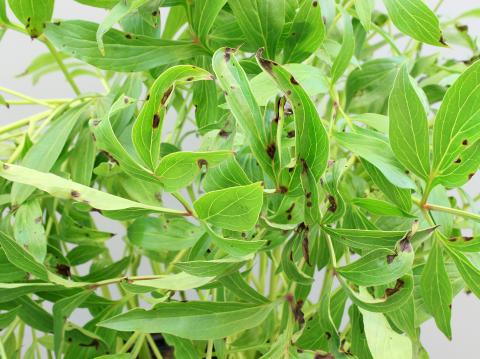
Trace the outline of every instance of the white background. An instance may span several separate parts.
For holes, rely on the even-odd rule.
[[[16,78],[28,65],[35,56],[46,51],[42,44],[23,35],[8,31],[0,43],[0,86],[10,88],[38,98],[57,98],[74,97],[72,91],[60,74],[49,75],[40,81],[36,86],[32,86],[29,78]],[[463,358],[475,358],[480,357],[479,346],[480,302],[474,295],[468,295],[461,293],[454,301],[452,311],[452,322],[453,340],[449,342],[435,326],[433,320],[428,321],[422,328],[422,340],[432,359]],[[61,19],[84,19],[94,21],[99,21],[104,17],[105,11],[84,6],[76,3],[72,0],[57,0],[54,17]],[[480,8],[480,2],[473,0],[446,0],[438,11],[443,20],[452,18],[476,6]],[[0,126],[35,113],[42,109],[30,106],[16,106],[8,111],[3,105],[0,109]],[[96,91],[103,91],[100,83],[95,79],[85,77],[76,80],[83,92]],[[460,59],[467,59],[470,55],[462,49],[454,47],[440,50],[444,56]],[[480,193],[480,178],[478,174],[468,186],[468,191],[473,195]],[[479,19],[471,19],[463,22],[468,24],[473,33],[478,36],[480,32],[480,24]],[[101,221],[104,228],[122,235],[123,230],[110,222]],[[427,46],[426,51],[431,52],[440,51],[436,48]],[[426,1],[433,7],[438,1]]]

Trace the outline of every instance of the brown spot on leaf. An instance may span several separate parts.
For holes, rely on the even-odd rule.
[[[304,304],[303,300],[298,300],[295,306],[292,306],[292,310],[295,320],[301,325],[303,325],[305,322],[304,314],[302,310],[303,304]]]
[[[275,156],[276,151],[276,147],[275,143],[272,143],[267,146],[266,151],[270,158],[273,160]]]
[[[337,208],[337,205],[335,197],[330,194],[327,197],[329,204],[330,204],[327,210],[332,213],[336,212]]]
[[[311,266],[309,254],[309,244],[308,235],[305,235],[302,242],[302,250],[305,261],[309,266]]]
[[[225,51],[224,57],[226,62],[230,61],[231,57],[231,54],[235,52],[235,49],[228,47],[227,48],[226,46]]]
[[[130,39],[132,39],[132,35],[128,33],[126,35],[125,33],[125,38]]]
[[[9,169],[9,165],[5,163],[2,165],[3,170],[8,170]]]
[[[398,254],[389,254],[391,255],[387,255],[386,259],[388,264],[391,264],[394,260],[397,255]]]
[[[403,252],[410,252],[412,251],[412,247],[409,240],[409,236],[407,235],[406,237],[402,239],[399,243],[400,250]]]
[[[295,202],[293,202],[290,207],[286,210],[286,213],[291,213],[295,207],[296,203],[295,205]]]
[[[167,101],[169,97],[173,90],[173,86],[170,86],[165,92],[163,95],[162,99],[161,100],[161,104],[163,107]]]
[[[453,162],[457,164],[458,164],[462,162],[462,161],[460,157],[458,158]]]
[[[279,186],[276,191],[278,193],[279,193],[283,194],[288,192],[288,188],[284,186]]]
[[[153,129],[157,129],[159,127],[160,121],[160,117],[158,113],[154,114],[152,122],[152,127]]]
[[[310,208],[310,206],[311,208],[313,204],[312,201],[307,201],[306,204],[306,206]]]
[[[445,40],[443,36],[441,36],[439,40],[439,42],[443,45],[448,46],[448,45]]]
[[[218,133],[219,136],[224,138],[228,138],[230,133],[226,131],[223,129],[221,129]]]
[[[468,143],[468,139],[464,139],[462,142],[462,145],[467,146],[469,142]]]
[[[57,263],[56,268],[57,273],[65,277],[70,277],[71,275],[70,267],[64,264],[58,264]]]
[[[291,90],[287,90],[286,93],[287,96],[290,96],[292,94]]]
[[[40,216],[36,218],[35,219],[34,221],[36,221],[34,222],[38,224],[42,222],[42,217]]]
[[[287,220],[291,220],[293,218],[291,214],[288,214],[287,219]]]
[[[208,167],[208,161],[204,159],[199,159],[197,162],[198,167],[200,168],[204,167],[202,166]]]
[[[312,5],[314,6],[312,7],[317,7],[318,5],[318,1],[313,1]]]
[[[292,76],[290,78],[290,82],[295,85],[299,85],[298,81]]]
[[[291,138],[295,137],[295,130],[292,130],[287,133],[287,138]]]
[[[71,191],[71,195],[73,198],[77,198],[80,197],[80,193],[78,191],[74,190]]]
[[[388,297],[389,297],[398,292],[404,285],[405,284],[403,280],[401,279],[397,279],[396,283],[394,288],[387,288],[385,291],[385,296]]]
[[[194,77],[189,77],[185,80],[188,81],[193,81]]]
[[[470,181],[471,177],[472,179],[475,174],[476,173],[474,173],[472,173],[468,175],[468,178]]]

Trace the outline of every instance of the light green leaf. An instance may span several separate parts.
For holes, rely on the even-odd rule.
[[[124,2],[120,1],[115,5],[100,24],[98,27],[96,34],[96,38],[98,45],[98,47],[102,55],[105,55],[105,50],[103,41],[103,37],[107,31],[108,31],[117,23],[121,21],[121,20],[147,2],[147,0],[132,0],[134,1]]]
[[[367,32],[370,31],[372,14],[374,9],[374,0],[355,0],[355,9],[362,25]]]
[[[389,16],[395,26],[402,32],[417,40],[431,45],[442,46],[444,43],[437,16],[430,10],[423,0],[383,0]]]
[[[223,162],[233,157],[233,151],[212,151],[210,152],[178,152],[172,153],[162,158],[156,171],[156,174],[161,182],[163,187],[166,192],[174,192],[189,185],[201,171],[204,166],[207,170],[207,172],[212,168],[214,168]]]
[[[343,267],[337,268],[337,272],[345,278],[358,285],[365,286],[376,286],[390,283],[401,277],[405,274],[410,271],[413,263],[414,254],[410,245],[407,241],[406,244],[400,244],[400,247],[407,247],[394,251],[387,249],[376,249],[364,255],[359,259]]]
[[[42,172],[47,172],[51,170],[59,157],[74,127],[79,121],[85,109],[82,105],[69,110],[59,116],[37,143],[34,144],[25,155],[21,163],[24,166]],[[11,196],[12,204],[17,205],[21,204],[34,192],[35,188],[18,183],[12,185]]]
[[[230,255],[234,257],[244,257],[256,252],[265,245],[265,241],[259,240],[247,240],[231,238],[226,238],[216,233],[211,227],[204,223],[204,226],[210,236],[216,245],[222,250],[226,252]]]
[[[132,140],[138,155],[152,171],[156,171],[160,155],[160,148],[163,123],[167,110],[167,106],[177,84],[187,83],[196,81],[212,79],[210,73],[198,67],[189,65],[177,65],[169,68],[160,75],[149,89],[148,98],[143,107],[134,124],[132,132]]]
[[[83,264],[95,258],[106,251],[106,248],[98,246],[90,245],[81,245],[74,248],[68,252],[67,256],[66,256],[71,266],[75,266]]]
[[[208,35],[213,24],[220,11],[224,6],[227,0],[199,0],[192,3],[187,3],[191,8],[193,5],[193,10],[190,10],[191,14],[191,24],[193,28],[201,43],[207,44]]]
[[[467,182],[479,168],[480,162],[480,99],[478,79],[480,75],[480,61],[477,61],[464,72],[447,91],[436,117],[434,126],[433,145],[433,154],[432,177],[435,184],[439,183],[451,187],[460,186]]]
[[[15,240],[32,254],[38,262],[42,263],[46,257],[47,251],[47,240],[45,230],[42,223],[43,221],[43,212],[39,200],[29,200],[31,201],[24,202],[15,213],[14,234]]]
[[[308,168],[317,182],[325,170],[329,154],[329,143],[327,134],[316,109],[315,105],[304,90],[293,76],[280,65],[270,60],[264,59],[261,51],[257,53],[257,61],[264,71],[270,75],[275,81],[277,85],[285,94],[292,106],[295,117],[295,132],[296,154],[297,166],[303,169]]]
[[[362,163],[368,173],[375,184],[386,196],[391,201],[404,211],[409,212],[412,206],[411,194],[411,190],[407,189],[400,188],[391,183],[383,174],[379,169],[371,164],[367,161],[362,159]]]
[[[157,218],[144,217],[138,218],[128,227],[127,233],[130,243],[143,249],[160,252],[161,251],[174,251],[189,248],[194,245],[202,233],[200,228],[185,219],[181,217],[166,217],[162,216]]]
[[[212,281],[215,277],[201,276],[197,276],[186,273],[180,273],[176,274],[172,274],[150,279],[137,281],[132,285],[143,287],[141,288],[147,287],[150,291],[153,289],[171,290],[176,291],[182,291],[196,288],[207,284]]]
[[[237,258],[223,258],[225,259],[203,260],[199,260],[184,262],[179,262],[175,264],[178,269],[189,274],[200,277],[215,277],[220,276],[227,275],[237,270],[242,267],[246,259],[244,260]]]
[[[229,302],[192,302],[184,303],[180,302],[158,303],[153,310],[135,309],[102,322],[98,325],[120,331],[132,331],[136,330],[147,333],[154,333],[159,332],[171,334],[184,338],[195,340],[201,340],[223,338],[257,326],[264,321],[273,308],[273,304],[265,304],[261,305]]]
[[[267,134],[262,114],[250,87],[248,79],[246,74],[233,54],[234,50],[230,48],[222,48],[217,50],[213,56],[212,65],[221,87],[226,94],[225,99],[233,115],[243,131],[244,134],[253,154],[263,170],[269,177],[275,178],[272,166],[272,159],[267,152],[270,144]]]
[[[0,283],[0,303],[9,302],[18,298],[26,296],[27,294],[36,293],[41,293],[49,291],[56,291],[64,288],[60,286],[55,285],[51,283],[46,283],[35,282],[31,283]],[[0,238],[2,235],[0,233]]]
[[[72,151],[69,160],[69,166],[72,180],[84,185],[89,186],[91,181],[92,173],[95,162],[96,153],[95,148],[95,144],[91,134],[88,128],[85,128],[81,133],[75,147]]]
[[[103,37],[105,56],[101,55],[96,39],[98,24],[81,20],[70,20],[47,25],[45,33],[49,40],[58,48],[76,58],[102,69],[125,72],[130,71],[142,71],[183,60],[204,54],[204,50],[199,46],[191,42],[155,39],[141,35],[127,34],[111,28]]]
[[[468,288],[480,299],[480,270],[475,267],[466,256],[466,255],[447,245],[443,247],[447,249],[450,256],[453,260],[457,268],[465,282]]]
[[[43,33],[46,23],[49,22],[52,16],[54,7],[54,0],[31,1],[29,0],[8,0],[9,5],[14,14],[19,21],[24,24],[27,31],[33,39],[39,36]]]
[[[161,335],[165,338],[167,343],[175,348],[174,353],[175,357],[189,359],[197,359],[199,354],[194,345],[192,341],[165,333]]]
[[[415,217],[392,204],[388,202],[381,200],[370,198],[356,198],[352,200],[352,204],[362,208],[374,214],[385,216],[397,216],[410,218]]]
[[[175,214],[184,214],[184,212],[166,208],[144,204],[119,197],[70,181],[58,176],[48,173],[44,173],[20,166],[7,164],[0,162],[0,176],[10,181],[26,184],[32,186],[49,193],[55,197],[63,199],[69,199],[86,204],[99,210],[107,211],[119,211],[125,210],[126,215],[143,214],[147,212],[161,212]],[[115,212],[110,213],[115,216]]]
[[[480,252],[480,236],[473,237],[467,236],[456,236],[458,237],[453,237],[449,238],[449,246],[454,249],[461,252],[472,252],[470,253]]]
[[[267,303],[270,301],[250,286],[245,280],[241,274],[236,272],[221,278],[220,277],[219,282],[226,288],[238,297],[238,298],[250,303],[255,303],[262,304]]]
[[[401,165],[395,157],[388,143],[380,138],[365,134],[366,133],[335,133],[336,140],[342,145],[366,160],[379,169],[390,182],[398,187],[415,189],[416,187],[413,181],[406,175],[404,170]]]
[[[293,63],[291,64],[285,64],[284,67],[300,84],[309,96],[311,97],[328,92],[328,80],[320,69],[306,64],[299,64]],[[274,80],[266,72],[262,72],[250,80],[250,85],[257,102],[261,106],[266,106],[269,100],[272,100],[279,92],[278,88]]]
[[[412,344],[409,338],[395,332],[390,326],[387,320],[383,314],[370,312],[360,308],[363,318],[363,324],[368,346],[374,359],[399,359],[412,358]],[[365,295],[368,295],[365,290]]]
[[[430,173],[429,133],[427,117],[424,108],[415,88],[412,83],[408,72],[407,65],[404,64],[400,69],[395,81],[389,100],[389,134],[390,144],[393,151],[400,163],[421,178],[427,180]]]
[[[428,312],[432,314],[439,329],[451,340],[452,335],[450,322],[451,318],[452,288],[445,266],[440,239],[436,237],[422,273],[420,288],[425,305]]]
[[[273,58],[276,54],[277,45],[283,29],[285,16],[285,0],[228,0],[228,4],[232,10],[235,17],[250,46],[255,49],[265,47],[268,55]]]
[[[331,73],[331,81],[334,85],[338,80],[344,73],[348,67],[353,56],[355,49],[355,38],[352,25],[350,16],[343,14],[344,24],[344,29],[342,45],[338,54],[332,66]]]
[[[312,0],[307,0],[302,2],[294,18],[284,45],[284,63],[299,63],[303,61],[307,58],[321,45],[324,40],[326,35],[326,31],[322,16],[321,8],[318,1]],[[268,57],[273,58],[270,54]]]
[[[217,166],[211,169],[209,168],[206,174],[203,184],[203,188],[208,192],[216,190],[224,189],[230,187],[246,185],[251,184],[251,182],[246,174],[242,168],[234,157],[232,157],[224,161]]]
[[[198,199],[193,203],[194,208],[199,218],[221,228],[237,231],[251,230],[257,222],[263,203],[263,188],[261,183],[255,183],[250,185],[233,187],[225,189],[209,192]]]

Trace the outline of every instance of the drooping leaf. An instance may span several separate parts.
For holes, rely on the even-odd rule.
[[[428,259],[424,268],[421,280],[421,290],[423,300],[428,311],[432,314],[439,329],[450,339],[452,335],[450,322],[451,316],[452,288],[445,266],[441,244],[436,237],[429,255]]]
[[[277,45],[283,29],[285,14],[285,0],[228,0],[228,4],[232,10],[234,15],[248,42],[253,48],[257,49],[263,47],[266,49],[267,55],[273,58],[276,54]]]
[[[121,331],[130,331],[137,330],[148,333],[162,332],[193,340],[200,340],[222,338],[259,325],[264,321],[273,308],[273,304],[252,304],[228,302],[192,302],[184,303],[180,302],[160,303],[156,305],[154,309],[147,311],[143,309],[135,309],[102,322],[98,325]]]
[[[190,58],[204,53],[203,49],[199,46],[190,42],[157,39],[144,36],[125,33],[112,29],[105,34],[103,38],[105,55],[101,54],[96,41],[96,33],[98,29],[98,24],[81,20],[69,20],[46,25],[45,34],[54,45],[72,56],[99,68],[123,72],[147,70],[159,66]]]
[[[342,45],[338,54],[332,66],[331,73],[331,80],[333,84],[337,82],[339,78],[343,75],[347,68],[349,64],[354,53],[355,47],[355,38],[353,35],[353,29],[351,19],[348,15],[344,14],[344,29]]]
[[[398,0],[383,0],[388,12],[389,16],[396,27],[402,32],[419,41],[438,46],[442,46],[444,42],[437,17],[422,0],[410,0],[406,1]]]
[[[480,164],[480,137],[478,87],[478,78],[480,71],[480,62],[475,62],[460,76],[448,90],[446,94],[435,119],[433,141],[433,156],[432,173],[433,183],[448,186],[460,186],[467,182],[477,170]]]
[[[285,41],[284,52],[284,63],[300,63],[312,54],[321,44],[324,40],[326,33],[325,27],[322,16],[321,8],[318,1],[310,0],[303,1],[300,7],[296,13],[291,26],[289,28],[289,32]],[[267,53],[268,58],[273,56]]]
[[[156,171],[160,157],[160,148],[163,123],[167,108],[168,103],[174,91],[177,84],[186,83],[203,80],[210,80],[211,76],[208,72],[195,66],[185,65],[180,65],[169,68],[159,76],[149,90],[147,100],[143,106],[141,111],[135,122],[132,132],[132,138],[137,154],[152,171]]]
[[[250,185],[232,187],[220,190],[208,192],[193,203],[194,208],[200,219],[219,227],[236,231],[242,231],[252,229],[257,221],[263,202],[263,188],[261,183],[254,183]]]
[[[406,65],[403,65],[400,70],[396,78],[389,100],[389,136],[391,147],[397,159],[409,170],[417,175],[424,180],[428,179],[430,172],[430,162],[429,139],[428,123],[425,111],[420,99],[411,81]]]
[[[9,0],[8,2],[11,9],[19,21],[24,24],[27,31],[33,39],[40,36],[43,32],[47,22],[49,22],[52,16],[54,7],[54,0],[33,1],[25,0]]]

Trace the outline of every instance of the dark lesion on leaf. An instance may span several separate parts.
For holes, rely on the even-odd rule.
[[[160,115],[157,113],[155,113],[153,117],[152,123],[152,127],[153,129],[157,129],[159,127],[160,119]]]
[[[462,160],[460,157],[458,158],[454,161],[455,164],[459,164],[463,161]]]
[[[70,194],[72,195],[70,196],[74,198],[78,198],[80,197],[80,193],[78,191],[74,190],[72,190]]]
[[[397,279],[396,283],[394,288],[387,288],[385,291],[385,297],[387,297],[387,298],[393,295],[399,291],[404,287],[405,283],[402,279]]]
[[[265,48],[259,48],[256,54],[256,59],[257,57],[258,61],[264,70],[270,73],[272,73],[273,66],[278,66],[278,63],[275,62],[271,60],[265,59],[263,56]]]
[[[2,166],[3,170],[8,170],[10,168],[8,164],[4,163],[3,164]]]
[[[226,47],[225,49],[224,58],[226,62],[229,62],[231,58],[231,56],[234,52],[235,54],[235,49],[230,47]]]
[[[295,130],[292,130],[287,133],[287,138],[291,138],[295,137]]]
[[[173,90],[173,86],[170,86],[165,92],[163,95],[162,99],[161,100],[161,104],[163,107],[167,101]]]
[[[337,208],[337,204],[336,200],[334,196],[330,194],[329,193],[327,197],[329,204],[329,206],[327,210],[328,211],[333,213],[336,212]]]
[[[284,194],[288,192],[288,188],[286,186],[282,186],[282,185],[278,187],[276,191],[278,193]]]
[[[396,253],[388,255],[387,254],[386,259],[388,264],[394,263],[393,262],[395,258],[396,258],[398,254]]]
[[[464,139],[462,142],[462,145],[467,146],[469,143],[468,139]]]
[[[275,143],[272,143],[267,146],[266,151],[269,157],[273,160],[275,156],[276,151],[276,147]]]
[[[308,235],[306,232],[303,238],[302,245],[303,258],[304,257],[306,263],[310,266],[311,266],[310,258],[309,253],[309,240]]]
[[[125,36],[125,38],[130,39],[132,39],[132,35],[130,33],[126,33]]]
[[[231,132],[226,131],[225,129],[221,129],[218,133],[218,136],[225,138],[225,139],[229,137],[230,133]]]
[[[204,166],[207,168],[208,166],[208,161],[204,159],[198,159],[197,162],[198,167],[201,168]]]
[[[294,85],[299,85],[298,81],[292,76],[290,78],[290,82]]]
[[[57,263],[56,268],[57,273],[65,277],[70,277],[71,275],[71,271],[69,266],[64,264],[58,264]]]

